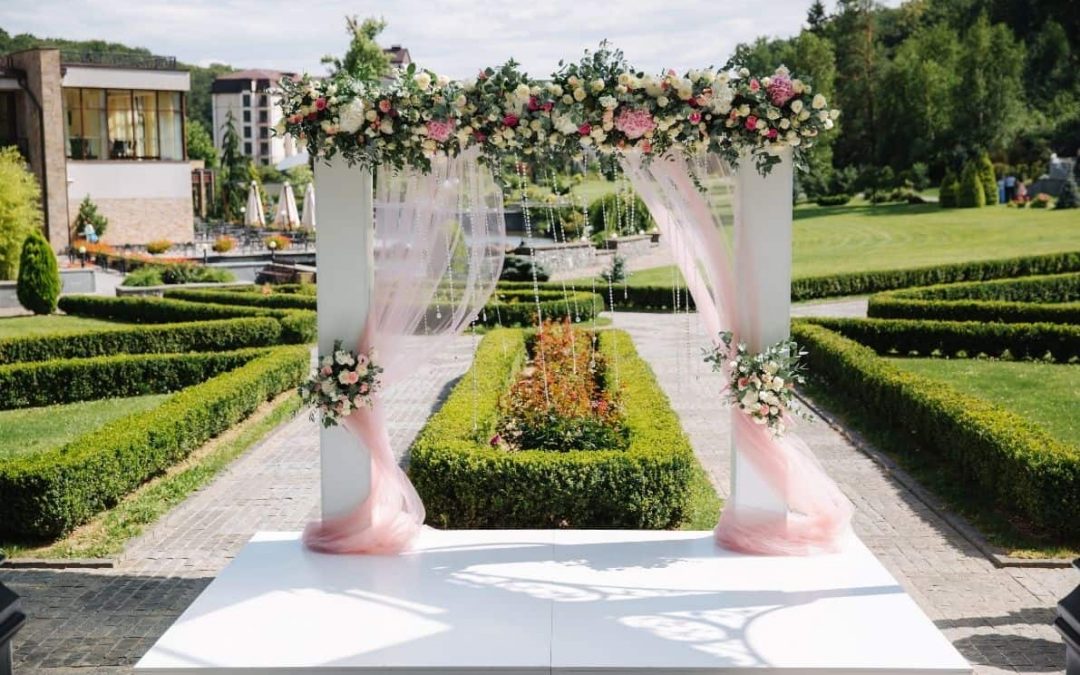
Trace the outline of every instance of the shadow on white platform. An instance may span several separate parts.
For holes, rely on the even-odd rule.
[[[444,672],[498,674],[547,673],[725,673],[766,670],[804,673],[971,673],[971,668],[862,543],[854,539],[843,554],[803,558],[742,556],[716,548],[709,533],[657,531],[427,531],[414,552],[398,557],[321,555],[304,550],[296,533],[258,533],[139,662],[136,671],[162,673],[303,672],[414,675]]]

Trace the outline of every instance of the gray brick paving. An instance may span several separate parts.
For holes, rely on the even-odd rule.
[[[135,661],[201,591],[254,531],[261,529],[298,529],[317,512],[317,432],[314,424],[302,416],[284,425],[269,439],[243,456],[211,485],[191,497],[131,545],[117,568],[109,570],[1,570],[0,579],[23,595],[32,619],[15,644],[18,672],[127,674]],[[1080,580],[1070,569],[997,569],[926,506],[825,423],[803,425],[803,435],[857,507],[855,526],[860,536],[980,673],[1062,673],[1063,647],[1050,625],[1055,601]],[[706,343],[696,316],[618,313],[615,324],[629,331],[678,411],[700,458],[720,492],[726,494],[729,475],[726,416],[718,413],[714,402],[720,383],[700,362],[700,348]],[[467,367],[474,341],[462,337],[436,361],[389,393],[394,448],[401,454],[442,396]],[[866,307],[846,302],[842,306],[814,305],[805,311],[858,316]]]

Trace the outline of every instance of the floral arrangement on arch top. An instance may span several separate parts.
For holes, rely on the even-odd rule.
[[[803,156],[821,132],[831,129],[840,111],[830,110],[822,94],[814,94],[810,83],[792,76],[783,65],[767,77],[754,77],[745,68],[732,75],[709,68],[679,75],[671,70],[656,77],[631,68],[621,52],[603,44],[577,64],[562,65],[549,81],[532,80],[511,61],[497,69],[485,68],[473,79],[457,82],[411,65],[389,83],[360,82],[343,75],[318,81],[308,77],[282,81],[279,97],[284,116],[275,133],[292,135],[306,141],[311,156],[340,154],[352,164],[430,169],[430,158],[437,153],[455,154],[476,145],[489,160],[507,154],[547,157],[578,156],[591,149],[604,154],[635,150],[655,157],[677,151],[692,156],[705,151],[717,152],[734,165],[743,151],[750,152],[760,173],[766,174],[787,148],[793,149],[796,166],[804,166]]]

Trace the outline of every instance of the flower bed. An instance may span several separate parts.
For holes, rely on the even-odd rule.
[[[1080,449],[1059,442],[1030,420],[977,397],[964,394],[943,382],[900,370],[869,348],[817,322],[794,322],[791,334],[808,349],[810,377],[824,386],[841,401],[865,412],[911,439],[911,445],[955,479],[984,492],[1004,512],[1022,517],[1034,528],[1065,543],[1080,543],[1080,520],[1074,516],[1080,499]]]
[[[599,335],[599,352],[606,358],[605,376],[618,380],[622,413],[629,439],[625,449],[599,449],[556,452],[545,450],[510,451],[490,444],[501,416],[501,404],[526,363],[528,334],[522,330],[492,330],[479,345],[473,365],[418,436],[411,450],[410,474],[427,507],[430,523],[442,527],[539,527],[667,528],[677,526],[687,515],[692,479],[700,469],[678,419],[645,362],[637,354],[628,335],[620,331],[602,331]]]
[[[148,479],[167,469],[211,438],[248,416],[258,405],[299,384],[307,374],[311,356],[306,346],[289,346],[249,353],[246,363],[179,392],[154,409],[125,417],[90,432],[62,447],[0,461],[0,502],[3,506],[3,516],[0,520],[0,536],[28,539],[60,536],[117,502]]]
[[[901,290],[877,294],[870,298],[868,312],[870,317],[891,318],[917,318],[962,321],[980,321],[1020,323],[1046,322],[1080,324],[1080,272],[984,282],[948,284]]]

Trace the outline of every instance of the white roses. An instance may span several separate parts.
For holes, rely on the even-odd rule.
[[[356,97],[339,110],[339,129],[347,133],[356,133],[363,125],[365,121],[364,101]]]

